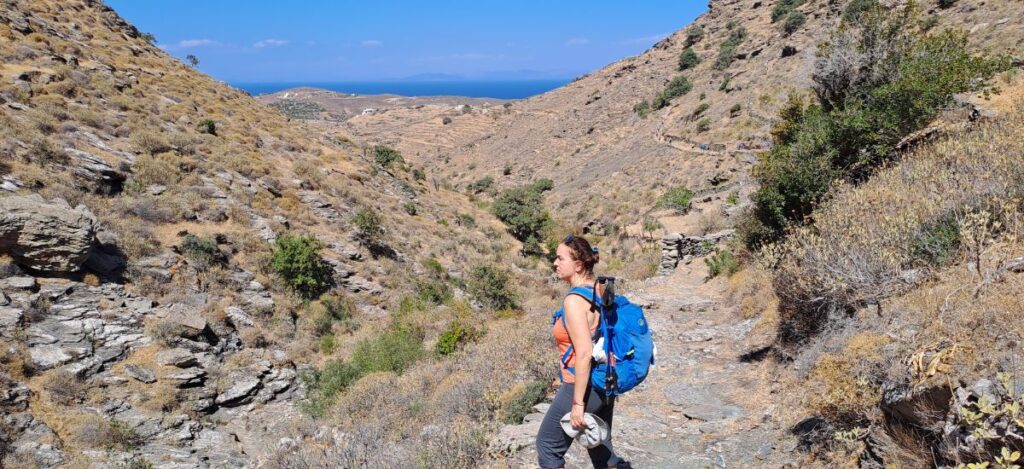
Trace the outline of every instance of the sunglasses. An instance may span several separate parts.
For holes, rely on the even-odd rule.
[[[573,242],[576,238],[572,235],[568,235],[563,241],[564,242],[562,243],[567,245]],[[597,247],[591,247],[591,251],[595,254],[599,252]]]

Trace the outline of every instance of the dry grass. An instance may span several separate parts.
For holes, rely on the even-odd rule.
[[[767,256],[779,258],[776,290],[782,302],[784,328],[780,337],[785,344],[797,344],[825,327],[828,322],[857,308],[873,304],[912,287],[913,283],[901,279],[901,273],[913,267],[926,267],[914,258],[912,246],[928,225],[952,214],[960,226],[967,260],[977,259],[977,253],[986,249],[990,236],[1009,238],[1024,233],[1019,214],[1020,199],[1024,194],[1024,148],[1019,137],[1024,128],[1023,108],[997,122],[981,125],[969,132],[952,135],[906,156],[902,162],[881,172],[863,186],[840,188],[832,200],[815,213],[813,226],[795,230],[781,248]],[[970,233],[975,233],[976,249],[970,250]]]

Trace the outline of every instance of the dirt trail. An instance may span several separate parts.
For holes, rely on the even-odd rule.
[[[636,468],[782,467],[796,463],[795,440],[785,432],[773,404],[786,397],[774,380],[773,364],[740,358],[752,348],[749,339],[757,319],[743,320],[722,305],[722,282],[705,283],[706,268],[696,260],[690,265],[681,265],[672,276],[654,278],[624,289],[629,298],[643,306],[654,331],[658,352],[658,365],[642,387],[620,398],[616,405],[613,440],[617,453],[624,457]],[[543,414],[538,412],[527,416],[525,424],[503,428],[498,440],[509,449],[518,447],[508,458],[494,463],[492,467],[537,467],[533,439]],[[591,468],[584,449],[573,445],[567,456],[567,468]]]

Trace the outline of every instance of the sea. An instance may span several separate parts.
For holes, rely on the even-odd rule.
[[[252,95],[267,94],[298,87],[314,87],[337,92],[367,95],[380,94],[392,94],[411,97],[420,96],[456,96],[480,98],[513,99],[523,99],[549,91],[569,83],[570,79],[555,80],[478,81],[467,80],[453,81],[335,82],[286,82],[264,83],[230,83],[230,85],[243,90]]]

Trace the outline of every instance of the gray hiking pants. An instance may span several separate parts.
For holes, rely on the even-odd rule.
[[[563,430],[560,424],[560,419],[571,410],[573,397],[574,384],[563,383],[558,390],[541,424],[536,440],[536,446],[539,465],[543,468],[561,468],[565,465],[564,455],[573,442],[573,438],[569,437]],[[607,405],[603,403],[601,397],[592,387],[588,386],[588,390],[585,400],[585,412],[596,415],[607,423],[611,434],[612,421],[614,406],[614,398],[610,399]],[[601,445],[588,450],[591,461],[595,469],[604,469],[616,466],[621,460],[613,451],[610,435],[609,439]]]

